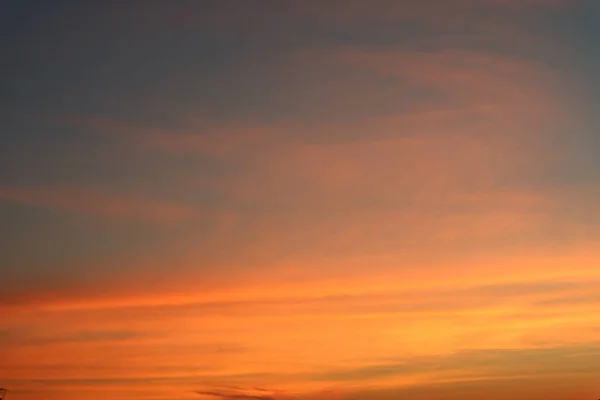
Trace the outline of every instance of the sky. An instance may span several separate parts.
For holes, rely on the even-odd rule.
[[[575,400],[600,397],[600,139],[598,134],[600,93],[600,2],[578,0],[4,0],[0,1],[0,279],[0,387],[8,387],[10,400],[427,400]]]

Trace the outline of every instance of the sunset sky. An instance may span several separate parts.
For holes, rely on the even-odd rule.
[[[600,0],[0,0],[0,387],[9,388],[7,400],[589,400],[600,398],[600,45]]]

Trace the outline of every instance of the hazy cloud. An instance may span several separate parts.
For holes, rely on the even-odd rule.
[[[194,215],[194,208],[184,205],[174,204],[137,197],[106,194],[96,190],[90,190],[82,188],[46,187],[2,187],[0,191],[0,200],[33,206],[94,215],[119,220],[137,220],[155,222],[170,222],[185,219]]]

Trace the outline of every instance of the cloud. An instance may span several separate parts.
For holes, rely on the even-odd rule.
[[[362,21],[371,21],[375,22],[432,19],[441,19],[449,13],[459,15],[467,11],[510,8],[524,11],[531,6],[540,6],[551,8],[570,4],[568,0],[456,0],[446,1],[442,0],[410,1],[379,0],[369,5],[359,0],[340,1],[336,0],[311,0],[302,2],[284,1],[277,5],[266,4],[260,8],[241,3],[234,6],[220,6],[190,3],[166,7],[158,2],[142,7],[129,8],[130,13],[122,13],[113,17],[130,18],[136,16],[145,26],[167,26],[174,28],[212,27],[213,29],[232,30],[241,28],[235,22],[244,19],[255,25],[259,22],[273,24],[287,22],[302,20],[317,21],[327,25],[355,23]],[[473,16],[470,12],[463,20]]]
[[[467,381],[477,377],[482,380],[494,380],[494,376],[510,375],[512,379],[522,376],[543,375],[551,373],[571,373],[575,371],[591,372],[598,368],[597,356],[600,350],[597,343],[588,345],[527,349],[492,349],[461,351],[447,356],[438,356],[416,357],[392,363],[386,363],[366,366],[359,368],[326,372],[321,375],[316,375],[314,379],[354,382],[358,380],[373,380],[401,375],[415,375],[427,372],[437,375],[439,380],[444,380],[444,375],[452,377],[456,372],[460,372],[462,376],[454,376],[455,381]]]
[[[187,293],[168,292],[170,287],[146,288],[145,293],[116,294],[102,288],[105,299],[60,299],[19,309],[2,309],[3,324],[26,325],[29,332],[44,332],[50,337],[73,338],[41,346],[27,345],[26,341],[11,344],[4,352],[6,366],[1,373],[13,382],[31,375],[48,387],[76,390],[117,390],[125,386],[132,390],[185,390],[199,381],[241,386],[237,388],[208,387],[197,391],[208,397],[247,400],[295,398],[314,399],[323,388],[350,393],[360,390],[432,385],[473,380],[515,379],[532,374],[541,377],[555,374],[567,361],[551,366],[543,360],[572,360],[581,354],[580,362],[570,364],[567,373],[583,373],[595,366],[596,305],[570,303],[572,295],[597,294],[597,258],[548,256],[544,259],[507,259],[494,263],[489,258],[466,267],[460,263],[416,266],[402,273],[397,268],[377,277],[371,274],[334,280],[317,274],[307,281],[305,264],[303,281],[290,276],[287,284],[256,276],[236,288],[231,286],[218,292],[202,290],[201,281],[189,286]],[[122,331],[140,335],[126,342],[98,337],[94,332],[117,334]],[[252,390],[254,385],[277,388],[281,391]],[[574,268],[588,268],[577,280]],[[550,348],[561,347],[574,349],[556,352]],[[542,301],[552,299],[558,302],[546,305]],[[75,376],[80,378],[66,381],[62,377]]]
[[[12,329],[6,331],[7,341],[14,346],[20,345],[33,346],[46,346],[71,344],[86,343],[117,342],[131,342],[145,337],[144,333],[138,331],[128,330],[94,330],[63,333],[59,333],[33,334],[25,329]]]
[[[133,220],[153,222],[169,222],[185,220],[194,216],[196,212],[193,207],[179,204],[174,204],[138,197],[105,194],[99,191],[81,188],[57,187],[1,187],[0,192],[0,199],[8,202],[50,209],[93,215],[119,221],[124,220]]]
[[[588,290],[594,287],[579,284],[583,278],[594,282],[599,278],[594,266],[599,255],[586,246],[578,250],[551,250],[544,257],[535,251],[512,255],[495,253],[492,260],[487,251],[478,257],[431,258],[427,260],[399,259],[395,253],[388,258],[366,255],[362,258],[343,258],[312,265],[308,271],[304,260],[280,263],[277,267],[254,271],[251,276],[240,271],[236,276],[226,276],[220,279],[197,272],[192,258],[188,267],[170,279],[150,279],[137,273],[121,277],[118,281],[97,281],[64,290],[35,290],[6,296],[4,309],[40,309],[49,311],[130,309],[134,316],[136,311],[158,307],[168,312],[183,311],[185,315],[196,312],[208,315],[217,315],[227,312],[237,315],[247,306],[259,312],[280,314],[286,304],[297,312],[327,315],[339,311],[391,312],[419,312],[454,309],[475,309],[489,306],[483,300],[502,302],[503,296],[509,294],[514,300],[534,294]],[[345,308],[344,300],[358,303],[357,308]],[[449,296],[459,303],[445,304],[442,296]],[[479,300],[472,303],[472,295]]]
[[[195,393],[203,396],[214,397],[218,397],[224,400],[267,400],[274,400],[277,398],[270,394],[260,394],[263,393],[273,393],[267,390],[261,389],[255,389],[245,390],[235,389],[237,390],[217,391],[195,391]],[[259,394],[249,394],[253,392]]]

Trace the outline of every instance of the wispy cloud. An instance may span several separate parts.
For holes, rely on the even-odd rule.
[[[237,389],[219,390],[201,390],[195,391],[195,393],[202,396],[211,397],[217,397],[224,400],[246,399],[249,400],[275,400],[276,398],[273,392],[269,390],[263,389],[258,389],[254,388],[248,389],[235,388]]]
[[[196,212],[193,207],[185,205],[168,203],[140,197],[107,194],[100,191],[80,188],[58,187],[1,187],[0,192],[0,199],[9,202],[57,210],[87,214],[117,220],[136,220],[154,222],[168,222],[184,220],[193,216]]]

